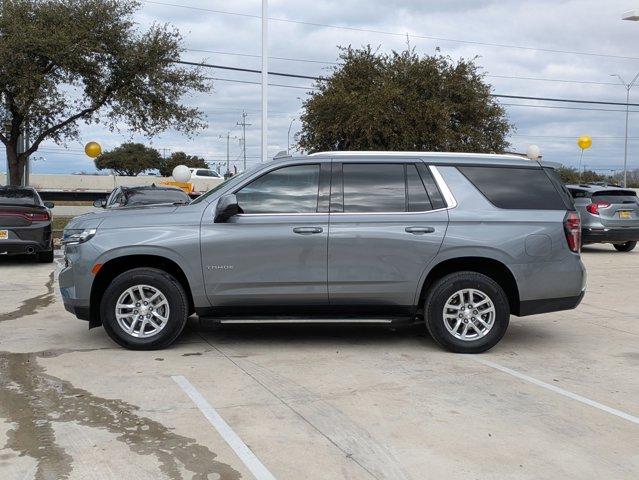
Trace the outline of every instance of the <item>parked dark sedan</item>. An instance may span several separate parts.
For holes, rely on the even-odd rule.
[[[98,200],[94,201],[94,207],[113,208],[149,205],[174,204],[186,204],[190,203],[191,199],[183,190],[174,187],[150,185],[152,186],[124,187],[118,187],[113,190],[106,200]]]
[[[53,207],[53,203],[43,202],[36,190],[29,187],[0,186],[0,255],[26,254],[31,255],[37,255],[38,261],[45,263],[53,262],[53,247],[51,231],[51,214],[49,209]]]

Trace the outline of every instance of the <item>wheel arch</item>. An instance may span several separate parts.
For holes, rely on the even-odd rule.
[[[102,265],[95,277],[92,284],[90,296],[90,315],[89,328],[93,328],[101,325],[102,321],[100,314],[100,305],[105,291],[109,283],[118,275],[132,269],[146,267],[162,270],[172,275],[183,287],[187,295],[189,303],[189,313],[194,313],[194,302],[188,278],[182,268],[173,260],[159,255],[147,254],[133,254],[112,258]]]
[[[520,307],[520,300],[517,282],[511,270],[502,262],[494,258],[477,256],[464,256],[462,257],[450,258],[441,261],[430,268],[422,283],[417,303],[417,308],[421,308],[428,292],[431,286],[439,279],[451,273],[462,271],[472,271],[486,275],[496,281],[503,289],[508,299],[511,314],[519,315]]]

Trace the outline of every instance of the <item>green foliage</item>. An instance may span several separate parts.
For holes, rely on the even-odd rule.
[[[79,138],[79,123],[100,123],[113,131],[127,125],[134,132],[152,136],[170,127],[189,134],[204,126],[201,112],[182,103],[181,98],[189,92],[207,92],[211,87],[200,70],[175,64],[183,50],[182,39],[178,32],[166,25],[155,24],[141,32],[132,17],[140,4],[133,0],[4,0],[0,6],[0,140],[4,143],[10,167],[10,183],[19,183],[27,157],[38,149],[42,141],[47,139],[59,144]],[[31,147],[23,155],[17,152],[18,138],[28,125]]]
[[[159,169],[161,175],[167,177],[171,176],[174,168],[179,165],[184,165],[191,168],[210,168],[203,158],[196,156],[187,155],[186,153],[178,151],[173,153],[169,158],[162,160]]]
[[[125,143],[118,147],[102,154],[95,159],[95,165],[98,170],[108,169],[119,175],[135,176],[145,171],[159,169],[161,165],[162,159],[159,153],[156,149],[145,146],[139,143]]]
[[[489,152],[502,152],[508,145],[506,138],[512,126],[508,123],[504,109],[490,96],[491,87],[485,83],[474,62],[461,59],[456,62],[445,56],[419,56],[412,50],[382,54],[375,52],[368,46],[362,49],[342,48],[340,56],[341,62],[328,77],[315,83],[317,88],[303,104],[305,112],[301,117],[302,129],[298,137],[299,148],[310,152],[324,150],[379,150]]]
[[[562,181],[566,184],[576,184],[602,181],[609,182],[613,181],[610,177],[602,175],[590,170],[581,171],[581,176],[576,168],[568,167],[561,167],[556,169]]]

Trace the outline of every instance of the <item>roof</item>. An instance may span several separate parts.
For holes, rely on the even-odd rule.
[[[121,186],[120,188],[123,190],[171,190],[184,191],[181,189],[176,187],[165,185],[159,185],[151,184],[153,185],[133,186]]]
[[[530,162],[530,160],[514,154],[494,154],[474,153],[452,152],[427,152],[405,151],[329,151],[325,152],[319,152],[307,155],[313,157],[356,157],[360,156],[371,157],[401,157],[428,158],[437,157],[453,159],[460,158],[503,160],[524,160]]]
[[[635,193],[633,189],[613,186],[605,186],[589,184],[567,184],[566,187],[569,188],[581,190],[589,192],[612,191],[625,191]]]

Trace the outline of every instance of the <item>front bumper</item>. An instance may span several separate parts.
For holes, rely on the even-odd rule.
[[[582,236],[583,244],[602,243],[623,243],[631,241],[639,241],[639,228],[628,227],[608,228],[593,228],[587,227],[582,229]]]
[[[90,302],[88,298],[81,298],[78,296],[72,267],[67,266],[59,274],[58,280],[60,291],[65,309],[69,312],[73,314],[78,318],[82,320],[89,320],[90,316]]]

